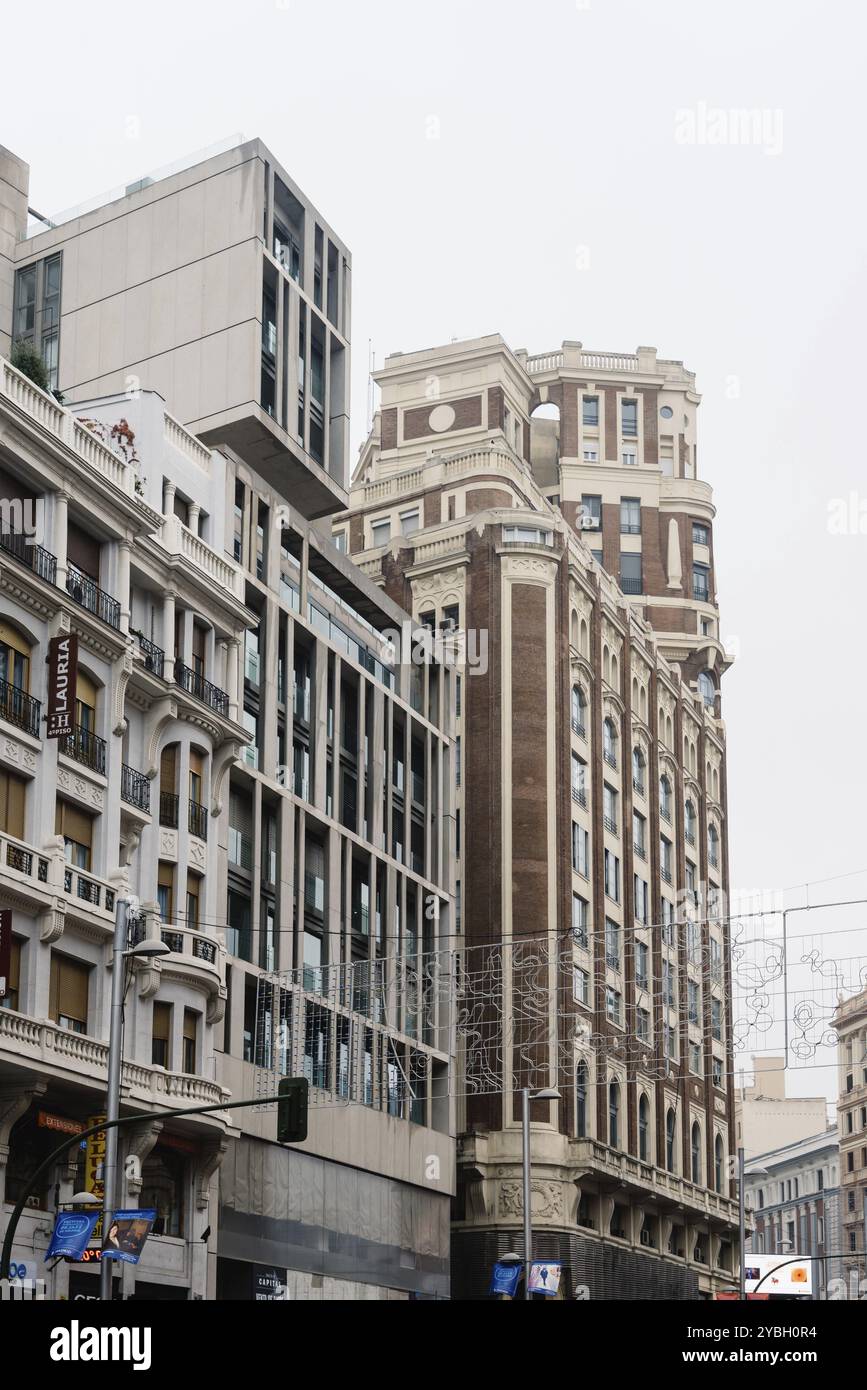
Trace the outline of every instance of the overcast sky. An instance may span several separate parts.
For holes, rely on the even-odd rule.
[[[866,869],[863,609],[867,527],[861,387],[864,353],[863,11],[851,1],[697,0],[452,0],[426,5],[406,0],[150,0],[149,5],[42,0],[38,18],[20,5],[6,12],[3,143],[32,164],[31,204],[50,215],[236,133],[261,136],[350,247],[354,264],[353,458],[365,426],[368,341],[377,356],[499,330],[511,345],[539,353],[572,338],[592,349],[628,351],[647,343],[695,370],[704,401],[699,418],[699,473],[713,484],[719,514],[715,535],[723,635],[739,657],[725,684],[723,707],[728,726],[731,866],[736,889],[779,889]],[[867,894],[865,873],[813,888],[812,902]],[[822,1070],[794,1078],[798,1091],[835,1089],[825,1049]],[[867,952],[862,908],[849,925],[849,955]],[[847,501],[843,535],[829,510],[836,498]],[[813,915],[811,927],[831,926],[833,914]]]

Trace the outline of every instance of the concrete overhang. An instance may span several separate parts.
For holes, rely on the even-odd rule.
[[[303,516],[309,520],[332,515],[348,507],[348,491],[306,453],[300,443],[288,434],[256,403],[247,402],[202,421],[187,422],[186,427],[209,446],[228,445],[237,456],[257,472]]]

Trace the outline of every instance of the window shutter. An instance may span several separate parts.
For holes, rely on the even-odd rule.
[[[0,771],[0,829],[19,839],[24,839],[25,815],[25,798],[26,784],[25,780],[5,771]]]
[[[86,1026],[88,1015],[89,967],[61,955],[53,954],[51,962],[50,995],[50,1013],[55,1022],[62,1016],[66,1016],[81,1022]]]

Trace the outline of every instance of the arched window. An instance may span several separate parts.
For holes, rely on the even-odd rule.
[[[617,655],[612,654],[611,661],[611,684],[613,688],[619,691],[620,687],[619,680],[619,667]]]
[[[586,728],[585,718],[586,714],[586,697],[580,685],[575,684],[572,688],[571,701],[571,721],[573,730],[583,736]]]
[[[603,756],[605,761],[613,767],[617,767],[617,733],[613,721],[609,718],[605,718],[603,725]]]
[[[606,644],[603,648],[603,659],[602,663],[603,675],[603,680],[606,684],[610,683],[610,654],[609,649]]]
[[[715,1186],[717,1192],[722,1193],[723,1189],[724,1161],[724,1151],[722,1137],[718,1134],[715,1141],[714,1155],[715,1159]]]
[[[572,646],[577,650],[579,649],[579,622],[577,612],[573,609],[571,614],[570,625],[570,641]]]
[[[692,1182],[698,1186],[701,1182],[701,1131],[698,1123],[694,1121],[691,1132],[691,1170]]]
[[[643,795],[645,791],[645,775],[646,761],[642,750],[639,746],[633,747],[632,758],[632,769],[633,785],[636,791]]]
[[[716,690],[712,676],[708,671],[704,671],[699,674],[698,681],[698,689],[702,699],[706,707],[713,707],[715,700]]]
[[[669,1172],[676,1172],[675,1157],[676,1121],[675,1113],[673,1109],[669,1108],[667,1112],[666,1121],[666,1165]]]
[[[671,783],[669,777],[664,773],[660,779],[660,813],[666,820],[671,821]]]
[[[691,799],[687,799],[685,806],[685,837],[690,844],[694,844],[696,835],[696,812],[694,804]]]
[[[639,1146],[639,1158],[646,1163],[649,1159],[649,1103],[646,1095],[642,1094],[639,1101],[638,1114]]]
[[[708,828],[708,857],[710,865],[717,868],[719,864],[719,834],[715,824],[711,823]]]
[[[576,1068],[576,1137],[580,1138],[587,1137],[587,1105],[588,1083],[588,1071],[587,1064],[581,1061]]]
[[[617,1148],[619,1141],[619,1087],[616,1082],[611,1082],[609,1086],[609,1145],[613,1148]]]
[[[589,656],[589,627],[587,621],[582,618],[580,625],[580,641],[579,649],[583,656]]]
[[[758,1189],[757,1196],[757,1209],[760,1210],[764,1208],[764,1189]]]

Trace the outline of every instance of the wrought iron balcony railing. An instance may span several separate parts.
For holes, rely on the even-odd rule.
[[[146,813],[150,811],[150,781],[145,775],[123,763],[121,781],[121,797],[123,801]]]
[[[203,840],[207,840],[208,824],[208,812],[206,806],[190,799],[188,810],[188,828],[190,833]]]
[[[67,591],[77,604],[115,629],[120,630],[120,602],[99,588],[93,579],[73,566],[69,566],[66,583]]]
[[[106,771],[106,741],[83,727],[76,725],[72,732],[59,740],[59,751],[93,771],[104,776]]]
[[[175,683],[223,717],[229,716],[229,699],[228,694],[208,681],[198,672],[184,664],[181,660],[177,658],[174,669]]]
[[[0,718],[35,737],[40,738],[41,703],[22,689],[0,679]]]
[[[165,828],[178,828],[179,820],[179,798],[177,794],[170,792],[160,791],[159,816],[160,825]]]
[[[56,558],[51,552],[36,544],[25,534],[2,528],[0,532],[0,549],[12,556],[41,578],[52,585],[56,584]]]

